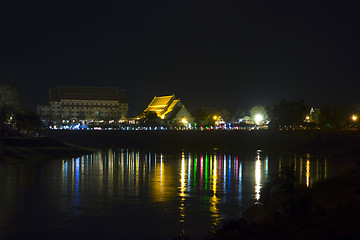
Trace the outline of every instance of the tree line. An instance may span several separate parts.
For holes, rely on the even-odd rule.
[[[311,109],[303,100],[297,101],[293,101],[281,100],[280,103],[274,105],[266,108],[267,110],[271,127],[276,127],[291,126],[295,127],[300,125],[306,128],[310,128],[315,127],[323,129],[327,129],[346,130],[350,128],[357,127],[357,117],[359,114],[359,109],[348,104],[339,105],[329,104],[323,104],[318,108]]]
[[[283,99],[278,103],[264,107],[264,106],[253,106],[248,113],[242,111],[242,113],[231,116],[229,112],[221,110],[215,113],[211,113],[207,112],[202,109],[197,109],[191,112],[192,116],[195,118],[195,122],[199,125],[214,125],[213,115],[221,115],[226,122],[236,123],[240,117],[249,116],[253,123],[255,123],[255,117],[260,114],[264,119],[263,124],[268,123],[269,128],[301,128],[310,129],[314,128],[321,129],[332,129],[343,130],[357,128],[358,115],[360,118],[359,108],[357,108],[348,104],[341,105],[327,104],[320,105],[320,107],[312,110],[305,102],[304,100],[294,101]]]
[[[3,78],[0,84],[0,136],[33,135],[31,134],[37,133],[41,125],[41,121],[38,115],[33,111],[30,108],[20,97],[19,90],[17,86],[11,83],[7,82]]]

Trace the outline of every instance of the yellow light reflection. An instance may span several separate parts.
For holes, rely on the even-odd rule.
[[[108,177],[107,182],[108,180],[108,190],[109,194],[114,194],[114,187],[113,182],[114,172],[113,158],[113,154],[111,150],[112,149],[109,149],[108,154],[108,174],[107,172]]]
[[[328,178],[327,177],[327,160],[325,157],[324,164],[324,179]]]
[[[185,184],[185,157],[183,152],[182,154],[181,164],[180,181],[180,191],[179,196],[181,197],[180,200],[180,208],[179,206],[180,214],[180,222],[184,222],[185,220],[185,189],[186,191]]]
[[[65,181],[67,180],[66,177],[67,172],[64,172],[68,170],[66,169],[65,171],[65,160],[62,160],[62,165],[61,176],[62,188],[64,192],[65,188]]]
[[[104,164],[102,156],[102,154],[100,154],[100,152],[96,155],[95,160],[95,161],[99,163],[99,180],[98,178],[99,193],[103,193],[103,184],[104,178],[103,180],[104,175],[104,171],[103,168]]]
[[[281,175],[282,171],[282,160],[280,156],[279,161],[279,177],[281,177],[282,173]]]
[[[135,158],[134,161],[136,169],[135,176],[135,181],[136,191],[138,194],[139,188],[139,152],[137,152],[135,156],[136,160]]]
[[[185,159],[184,154],[182,155],[181,164],[180,183],[181,183],[180,190],[180,195],[181,197],[185,197],[185,192],[184,194],[185,190]]]
[[[217,185],[217,167],[216,156],[214,156],[214,164],[212,176],[213,178],[213,185],[212,187],[214,197],[216,195]]]
[[[213,195],[210,200],[210,211],[212,212],[212,216],[213,220],[212,227],[215,228],[218,224],[220,220],[219,210],[217,207],[218,201],[219,203],[219,199],[216,195],[217,189],[217,165],[216,154],[214,157],[214,164],[212,174],[212,185]]]
[[[163,156],[161,153],[160,160],[160,182],[162,186],[163,176]]]
[[[168,168],[166,164],[166,156],[165,158],[163,154],[160,154],[160,162],[156,164],[156,157],[152,161],[154,162],[152,170],[148,170],[154,179],[153,186],[152,184],[153,190],[153,196],[155,201],[164,202],[168,200],[172,194],[174,194],[175,189],[171,187],[174,183],[166,176],[170,176],[174,173],[171,172],[171,168]],[[149,159],[151,161],[151,157],[149,153]],[[150,163],[151,163],[149,160],[149,169],[150,167]]]
[[[300,157],[300,164],[299,169],[300,167],[300,172],[299,183],[302,184],[303,176],[303,159],[304,158]]]
[[[316,176],[315,181],[321,180],[319,178],[320,173],[319,175],[319,159],[316,159],[316,169],[315,167]]]
[[[310,183],[310,161],[311,160],[307,159],[306,166],[306,186],[309,187]]]

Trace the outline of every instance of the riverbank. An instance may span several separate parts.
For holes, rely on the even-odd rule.
[[[49,137],[4,137],[0,139],[0,160],[15,161],[24,160],[34,160],[38,161],[52,159],[57,159],[74,157],[82,155],[92,153],[89,149],[68,144],[66,144],[56,139]]]
[[[357,156],[354,160],[356,163],[352,168],[322,182],[315,183],[312,188],[294,184],[291,174],[286,175],[281,178],[275,178],[266,183],[261,190],[261,198],[259,202],[245,211],[242,218],[228,222],[208,236],[207,240],[232,239],[360,239],[360,158]]]

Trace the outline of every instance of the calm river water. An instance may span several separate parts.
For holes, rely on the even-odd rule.
[[[259,151],[249,154],[238,155],[220,152],[215,153],[197,152],[180,152],[176,154],[169,154],[129,149],[112,149],[72,159],[55,160],[38,163],[0,163],[0,239],[21,239],[25,238],[44,239],[106,239],[110,238],[123,239],[170,239],[184,234],[194,239],[201,239],[213,228],[219,225],[222,221],[240,217],[243,210],[260,199],[262,186],[270,176],[279,175],[285,167],[291,166],[298,177],[298,182],[310,187],[314,182],[327,178],[331,169],[326,159],[312,158],[309,154],[285,156],[278,155],[272,156]]]

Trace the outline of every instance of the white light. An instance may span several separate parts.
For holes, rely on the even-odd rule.
[[[260,199],[261,180],[261,165],[260,156],[258,152],[256,163],[255,161],[255,197],[257,201]]]
[[[255,122],[257,125],[263,120],[263,116],[261,114],[257,114],[256,116],[255,114]]]

